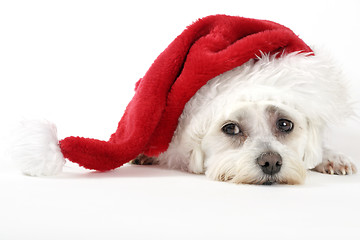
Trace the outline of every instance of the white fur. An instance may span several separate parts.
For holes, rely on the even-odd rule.
[[[163,165],[196,173],[204,173],[212,179],[242,183],[262,183],[270,179],[261,172],[255,161],[256,157],[266,148],[279,152],[284,161],[281,171],[270,180],[282,183],[294,184],[303,182],[306,169],[311,169],[318,165],[322,162],[322,133],[327,126],[352,114],[352,110],[347,91],[341,72],[329,56],[319,52],[315,52],[315,56],[301,53],[294,53],[278,57],[263,55],[256,60],[251,60],[245,64],[212,79],[196,93],[186,105],[171,143],[167,151],[159,156],[159,162]],[[269,131],[268,121],[263,113],[268,106],[278,107],[296,120],[296,132],[290,140],[282,142],[274,138]],[[246,113],[255,127],[250,136],[241,147],[233,147],[226,136],[220,130],[225,120],[236,118],[239,113]]]
[[[30,120],[28,121],[24,121],[18,129],[14,136],[11,152],[12,159],[15,161],[24,174],[34,176],[43,176],[54,175],[62,171],[65,160],[58,144],[57,131],[55,125],[46,121]]]
[[[323,149],[323,162],[316,166],[314,170],[318,171],[318,172],[331,174],[344,175],[353,174],[357,172],[357,170],[356,166],[352,163],[350,158],[345,155],[344,154],[335,152],[325,147]]]

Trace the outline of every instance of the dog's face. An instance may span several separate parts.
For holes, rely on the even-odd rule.
[[[232,107],[230,111],[226,111],[212,124],[202,140],[202,149],[204,156],[204,166],[206,170],[206,175],[213,179],[238,183],[267,184],[271,184],[276,182],[292,184],[301,183],[305,177],[305,172],[304,157],[308,139],[308,125],[307,120],[301,113],[285,105],[275,105],[270,102],[244,102]]]

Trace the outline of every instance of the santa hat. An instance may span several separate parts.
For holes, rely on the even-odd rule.
[[[289,29],[279,24],[269,21],[222,15],[215,15],[200,19],[189,26],[160,54],[143,77],[136,84],[136,90],[134,96],[128,105],[115,133],[111,137],[109,141],[102,141],[94,139],[78,137],[68,137],[58,142],[56,136],[56,129],[50,123],[27,123],[19,141],[15,158],[22,162],[22,167],[24,172],[31,175],[50,175],[59,172],[66,158],[88,169],[105,171],[117,168],[135,158],[140,154],[145,154],[149,156],[156,156],[167,149],[177,125],[179,117],[190,98],[208,81],[216,76],[243,64],[251,59],[255,59],[265,53],[272,54],[280,53],[279,55],[295,52],[313,52],[300,38]]]

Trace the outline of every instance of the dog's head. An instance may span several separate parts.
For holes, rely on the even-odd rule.
[[[292,54],[278,58],[265,56],[255,61],[251,61],[244,65],[215,78],[199,90],[186,106],[180,121],[174,142],[187,147],[190,155],[189,159],[188,170],[194,172],[203,172],[212,179],[240,183],[265,184],[277,183],[298,184],[304,181],[306,174],[306,170],[314,167],[322,161],[322,134],[326,125],[334,120],[347,115],[351,112],[344,83],[340,81],[340,74],[326,58],[322,57],[299,54]]]

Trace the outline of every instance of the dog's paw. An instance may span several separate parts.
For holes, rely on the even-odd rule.
[[[134,159],[135,160],[130,161],[131,164],[140,165],[153,165],[157,164],[157,159],[154,157],[149,157],[143,154],[140,154],[139,156]]]
[[[321,173],[329,174],[346,175],[354,174],[358,171],[357,170],[356,166],[352,163],[351,159],[345,155],[331,151],[332,150],[324,150],[323,155],[323,161],[312,170],[314,170]]]

